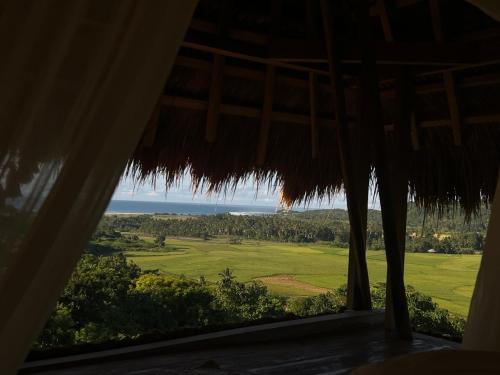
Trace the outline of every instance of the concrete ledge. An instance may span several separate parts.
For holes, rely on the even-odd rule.
[[[223,346],[264,342],[284,340],[316,335],[342,333],[369,327],[383,325],[384,319],[384,310],[374,310],[372,311],[348,311],[343,313],[264,324],[227,330],[175,339],[96,352],[49,359],[24,363],[19,373],[26,373],[98,362],[161,353],[203,349]]]

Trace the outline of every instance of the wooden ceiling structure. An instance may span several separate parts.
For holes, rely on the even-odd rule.
[[[470,213],[493,197],[500,163],[500,109],[496,104],[500,99],[500,24],[468,2],[461,0],[283,0],[240,2],[233,0],[201,0],[179,51],[174,68],[133,158],[130,169],[138,179],[165,172],[169,184],[190,170],[195,185],[206,183],[211,190],[219,191],[253,174],[260,180],[272,180],[290,202],[331,195],[343,188],[346,192],[351,228],[351,246],[349,259],[348,304],[351,309],[371,309],[368,274],[365,256],[368,194],[370,180],[375,180],[380,195],[388,269],[388,297],[387,320],[403,338],[411,338],[403,278],[407,197],[409,193],[425,208],[441,208],[454,202]]]

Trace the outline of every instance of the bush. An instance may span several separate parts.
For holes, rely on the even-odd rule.
[[[74,330],[75,324],[71,316],[70,310],[66,307],[59,303],[58,303],[49,318],[43,330],[35,342],[34,347],[38,349],[48,349],[54,347],[71,346],[75,341],[75,332]]]
[[[181,277],[153,274],[146,274],[141,276],[136,280],[135,287],[131,292],[131,297],[134,301],[134,306],[140,304],[141,313],[135,312],[133,320],[137,330],[142,333],[150,331],[167,331],[180,328],[199,327],[215,323],[216,313],[213,306],[213,298],[210,290],[198,282]]]
[[[415,331],[436,336],[444,337],[453,340],[460,341],[463,335],[465,324],[465,319],[451,314],[445,309],[441,308],[433,301],[431,297],[423,294],[417,291],[411,286],[407,286],[406,291],[410,321],[412,326]],[[386,283],[378,283],[372,289],[372,300],[375,308],[385,308],[386,288]]]
[[[220,278],[216,285],[214,292],[215,303],[218,309],[223,312],[225,318],[224,320],[229,323],[271,318],[279,318],[285,315],[284,303],[286,299],[278,297],[269,294],[266,286],[261,282],[257,282],[253,281],[247,284],[236,281],[230,269],[227,268],[219,274]]]
[[[59,301],[34,346],[41,350],[87,343],[97,343],[110,340],[133,339],[145,334],[164,334],[185,329],[245,324],[250,321],[283,319],[289,314],[301,317],[342,312],[345,308],[346,286],[315,296],[288,300],[282,297],[271,295],[263,283],[254,281],[247,283],[238,282],[229,268],[219,274],[219,280],[214,284],[210,284],[202,277],[197,281],[181,276],[164,275],[157,271],[142,272],[137,265],[127,262],[123,254],[106,257],[86,254],[82,257]],[[423,295],[409,285],[407,294],[411,323],[416,331],[458,340],[462,336],[465,320],[449,314],[447,310],[438,307],[429,296]],[[372,288],[373,307],[385,307],[385,284],[377,284]]]
[[[135,264],[127,262],[123,255],[105,257],[87,254],[83,256],[64,291],[56,307],[34,345],[36,349],[46,350],[51,348],[137,337],[151,333],[165,333],[186,329],[244,323],[253,320],[285,317],[285,299],[270,295],[266,287],[260,282],[242,283],[235,281],[231,271],[227,269],[220,274],[220,280],[214,285],[209,285],[203,277],[198,282],[182,276],[173,276],[161,274],[157,271],[147,271],[142,273]]]
[[[323,314],[338,313],[345,310],[346,296],[344,288],[339,288],[326,293],[308,297],[291,299],[287,306],[287,311],[297,316],[302,317],[319,315]]]

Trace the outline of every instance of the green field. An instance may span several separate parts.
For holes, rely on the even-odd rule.
[[[219,272],[227,267],[231,268],[238,279],[244,281],[261,278],[273,293],[290,296],[302,296],[320,293],[328,288],[335,288],[347,282],[347,249],[334,248],[325,244],[297,244],[270,242],[245,241],[241,244],[229,244],[227,239],[215,239],[207,241],[195,239],[173,239],[169,238],[164,251],[127,251],[124,255],[144,269],[158,269],[166,273],[183,274],[189,277],[196,278],[202,275],[211,281],[216,280]],[[466,316],[470,299],[479,265],[480,255],[459,255],[406,253],[405,282],[420,291],[431,296],[441,306],[456,314]],[[385,281],[386,266],[384,251],[368,251],[367,257],[371,284]]]

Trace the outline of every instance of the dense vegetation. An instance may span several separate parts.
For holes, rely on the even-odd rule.
[[[101,224],[103,230],[116,230],[122,232],[139,232],[154,236],[162,236],[191,237],[207,239],[220,236],[227,236],[236,242],[242,239],[246,239],[302,243],[308,243],[320,241],[327,241],[338,247],[349,247],[349,224],[346,210],[330,210],[284,213],[274,215],[252,216],[236,216],[227,214],[200,216],[166,215],[120,216],[106,216]],[[407,251],[424,252],[432,249],[437,252],[448,253],[472,253],[483,249],[488,213],[486,209],[477,217],[468,222],[459,213],[447,212],[438,217],[434,215],[426,217],[411,204],[408,214],[407,222]],[[379,250],[384,248],[382,225],[380,211],[370,210],[368,220],[367,245],[369,249]]]
[[[94,235],[42,332],[35,343],[34,350],[40,352],[91,344],[140,340],[146,337],[170,337],[262,322],[341,312],[345,309],[346,287],[331,289],[331,285],[341,285],[341,281],[333,284],[323,273],[322,265],[328,268],[328,277],[334,277],[345,282],[345,274],[333,275],[329,257],[335,258],[337,268],[346,263],[346,248],[349,242],[348,214],[343,210],[325,210],[262,216],[233,216],[228,214],[207,216],[163,215],[123,215],[105,216]],[[407,241],[409,251],[424,252],[430,249],[446,253],[469,253],[483,249],[487,211],[468,223],[459,215],[445,214],[439,218],[433,217],[425,218],[412,206],[408,214]],[[460,340],[465,320],[439,307],[430,297],[409,286],[407,292],[411,321],[415,331]],[[384,248],[380,213],[370,209],[367,240],[369,248],[377,250]],[[260,279],[261,275],[288,276],[292,283],[271,291]],[[371,286],[374,307],[383,308],[385,304],[385,284],[377,282]],[[248,271],[248,267],[239,268],[237,276],[244,275],[243,281],[237,280],[228,266],[252,262],[253,268],[264,262],[268,262],[257,276]],[[467,292],[462,288],[470,288],[457,268],[452,276],[461,286],[460,293]],[[294,276],[300,276],[297,262],[303,262],[306,257],[307,274],[297,280]],[[304,295],[289,293],[294,288],[317,288]],[[385,270],[375,268],[375,281],[384,280]],[[419,264],[418,277],[413,281],[421,283],[425,264]],[[183,275],[193,269],[193,264],[197,264],[197,270],[188,276]],[[270,256],[279,257],[278,261],[269,265]],[[433,257],[426,254],[408,254],[415,257]],[[223,255],[225,262],[210,263]],[[434,279],[426,278],[426,282],[435,285]],[[234,262],[239,255],[244,263]],[[249,240],[258,241],[249,247]],[[141,269],[131,258],[143,265]],[[260,240],[264,244],[257,249]],[[203,267],[201,259],[207,262]]]
[[[346,292],[344,287],[315,296],[292,299],[271,295],[261,282],[242,283],[237,281],[229,269],[222,270],[216,283],[209,283],[203,278],[192,280],[182,276],[172,276],[149,271],[143,271],[135,264],[127,261],[123,255],[101,256],[85,254],[80,261],[46,325],[33,347],[38,350],[45,350],[67,346],[139,338],[150,333],[166,334],[184,329],[200,329],[206,327],[218,329],[228,325],[245,324],[250,321],[264,321],[340,312],[344,310]],[[410,287],[407,292],[412,323],[415,330],[422,332],[459,339],[463,330],[464,320],[450,315],[446,310],[438,308],[430,297],[420,294]],[[375,307],[383,307],[385,303],[385,285],[377,283],[372,291]]]

